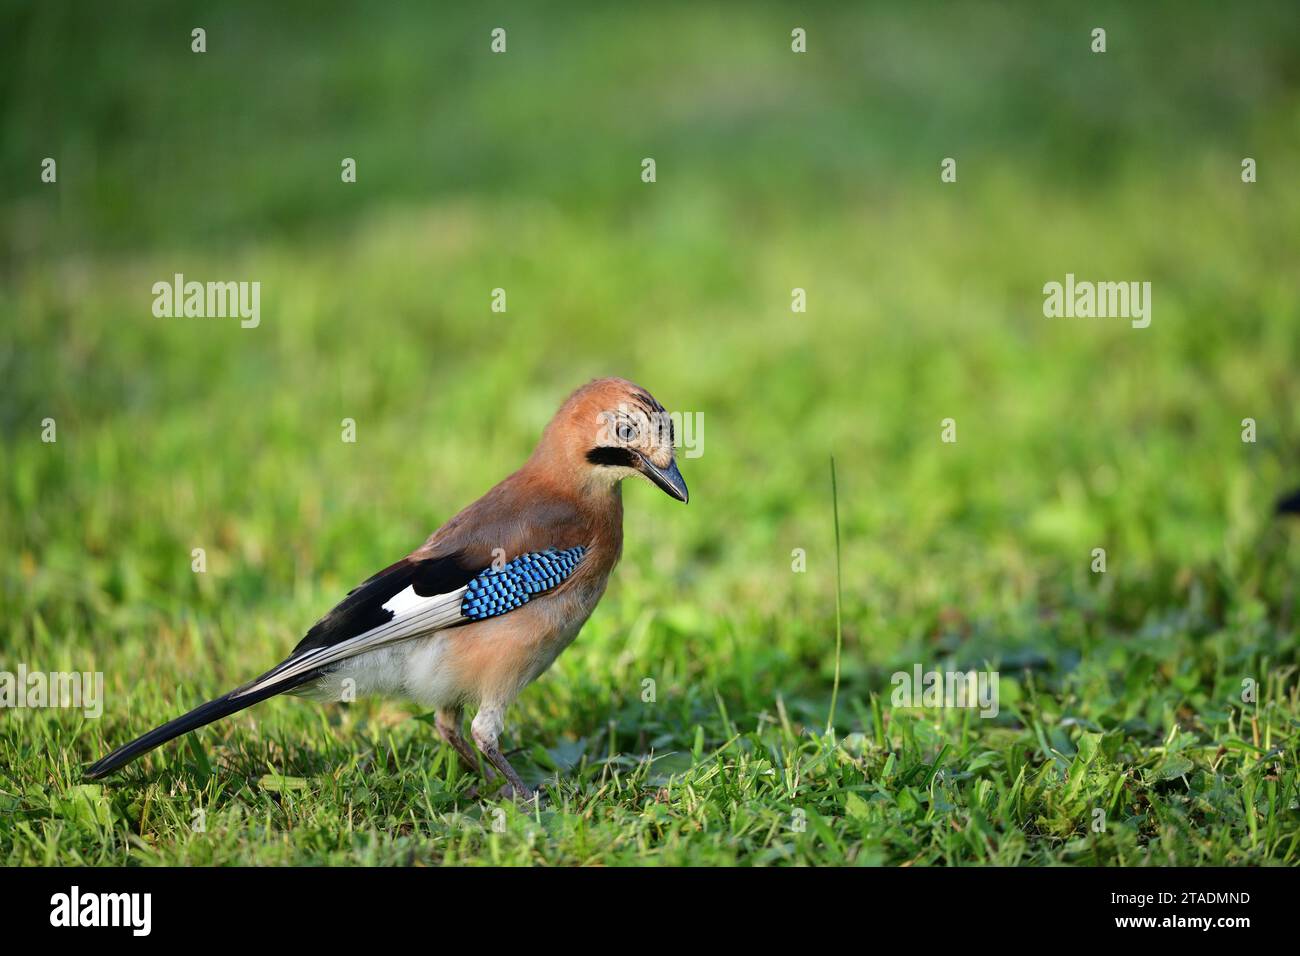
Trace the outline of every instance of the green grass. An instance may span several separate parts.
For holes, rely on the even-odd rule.
[[[6,12],[0,196],[0,667],[105,672],[104,717],[56,709],[0,711],[0,859],[9,864],[538,863],[569,864],[1297,864],[1300,860],[1300,632],[1295,617],[1300,528],[1272,518],[1272,499],[1300,481],[1300,323],[1294,262],[1300,227],[1293,4],[1259,5],[1226,21],[1208,4],[1073,12],[1036,5],[801,14],[774,6],[436,15],[413,3],[365,18],[341,10],[278,20],[254,4],[227,11]],[[367,700],[345,708],[276,699],[159,750],[104,786],[82,786],[79,768],[105,750],[264,670],[352,585],[398,557],[521,461],[566,391],[603,373],[630,376],[674,410],[704,413],[704,455],[680,461],[692,499],[684,508],[645,484],[627,488],[625,557],[583,635],[510,711],[506,742],[525,779],[546,784],[539,809],[466,796],[472,783],[417,708]],[[152,318],[150,285],[173,275],[262,281],[262,323]],[[1153,324],[1043,318],[1041,287],[1065,276],[1153,282]],[[1000,714],[893,707],[891,674],[923,668],[999,671]],[[1095,58],[1085,44],[1094,18],[1108,25],[1111,53]],[[188,54],[188,29],[211,19],[206,60]],[[511,53],[488,58],[487,30],[509,25]],[[43,155],[60,157],[57,188],[36,180]],[[810,54],[788,53],[789,27],[805,23]],[[359,183],[337,182],[343,155],[359,157]],[[939,184],[939,159],[958,157],[958,183]],[[1259,183],[1239,182],[1243,155],[1260,160]],[[658,183],[638,181],[645,155],[658,158]],[[808,289],[808,313],[790,313],[794,286]],[[504,317],[487,309],[496,286],[510,296]],[[1241,442],[1242,418],[1258,420],[1259,442]],[[356,419],[357,444],[340,442],[341,419]],[[58,443],[40,442],[43,418],[57,420]],[[190,572],[195,547],[207,549],[208,573]],[[959,441],[940,442],[940,420],[952,417]],[[1107,549],[1107,573],[1090,572],[1095,547]],[[835,455],[838,521],[826,469]]]

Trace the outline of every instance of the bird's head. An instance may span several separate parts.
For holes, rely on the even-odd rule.
[[[672,497],[685,503],[688,499],[688,488],[676,464],[674,453],[675,426],[665,408],[644,389],[621,378],[604,378],[590,382],[570,395],[547,427],[535,454],[548,468],[559,468],[571,474],[580,486],[591,488],[611,488],[624,478],[639,473]]]

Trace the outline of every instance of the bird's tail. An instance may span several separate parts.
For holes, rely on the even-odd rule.
[[[316,678],[319,672],[311,672],[271,682],[250,693],[244,693],[246,685],[198,707],[185,714],[162,725],[112,752],[86,768],[84,775],[88,780],[98,780],[111,774],[140,756],[181,735],[237,712],[269,698],[293,689]],[[269,675],[265,675],[253,684],[260,682]]]
[[[1279,499],[1276,505],[1276,510],[1278,514],[1300,514],[1300,489]]]

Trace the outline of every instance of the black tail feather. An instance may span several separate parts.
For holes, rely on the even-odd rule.
[[[1283,497],[1277,502],[1276,509],[1277,513],[1282,514],[1300,514],[1300,489],[1288,495]]]
[[[238,689],[202,705],[154,729],[133,741],[115,750],[86,768],[84,775],[87,780],[98,780],[111,774],[140,756],[177,737],[301,685],[317,677],[318,673],[308,673],[244,696],[234,697]]]

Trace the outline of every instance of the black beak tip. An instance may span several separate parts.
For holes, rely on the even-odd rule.
[[[641,461],[641,470],[652,482],[667,494],[683,503],[689,503],[689,491],[675,461],[671,461],[667,467],[662,469],[656,466],[647,459],[642,456]]]
[[[679,474],[675,475],[676,480],[669,483],[662,489],[673,498],[685,504],[689,503],[689,491],[684,481]]]

